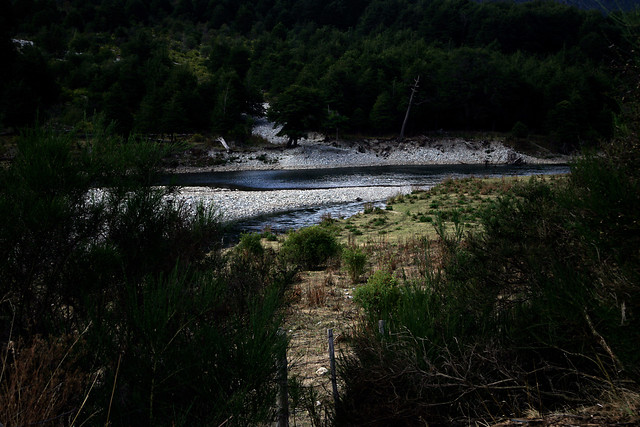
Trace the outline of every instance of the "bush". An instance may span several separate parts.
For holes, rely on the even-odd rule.
[[[325,228],[318,226],[313,226],[290,233],[282,246],[281,252],[288,261],[306,269],[314,269],[325,263],[329,259],[337,255],[340,251],[340,247],[333,233]]]
[[[234,248],[238,252],[243,256],[249,257],[250,256],[262,256],[264,253],[264,248],[261,242],[262,235],[256,232],[254,233],[245,233],[241,234],[239,244]]]
[[[268,226],[262,231],[261,235],[260,233],[261,238],[265,239],[268,241],[277,241],[278,239],[277,235],[270,229],[272,228]]]
[[[105,389],[96,392],[97,407],[108,407],[110,388],[115,386],[116,397],[111,412],[113,425],[169,425],[173,422],[189,425],[220,425],[230,418],[240,425],[253,425],[267,423],[273,419],[273,405],[276,395],[277,358],[286,351],[286,338],[278,332],[281,322],[280,311],[282,290],[277,286],[265,289],[251,298],[242,312],[229,307],[226,283],[210,273],[181,273],[176,270],[169,275],[150,280],[142,286],[127,284],[127,296],[123,306],[110,308],[95,322],[99,324],[90,344],[98,359],[106,368]],[[122,354],[119,366],[113,354]]]
[[[370,318],[375,319],[380,319],[385,318],[395,311],[401,294],[397,280],[390,271],[384,270],[378,270],[369,278],[366,284],[355,289],[354,296],[354,301],[363,308]]]
[[[275,284],[283,288],[292,283],[295,272],[282,256],[278,255],[273,249],[264,248],[260,241],[260,234],[256,233],[242,235],[240,243],[232,250],[227,252],[223,259],[221,270],[217,273],[220,280],[225,283],[225,291],[227,295],[227,303],[236,312],[244,312],[257,295],[262,295],[266,289]]]
[[[511,132],[514,137],[519,138],[526,138],[529,134],[529,129],[527,125],[520,121],[517,121],[513,126]]]
[[[219,245],[221,231],[217,213],[201,205],[192,209],[172,198],[174,188],[152,186],[160,159],[165,153],[155,145],[131,139],[127,141],[98,131],[85,147],[78,147],[73,136],[35,130],[21,136],[15,161],[0,171],[0,292],[0,341],[6,350],[10,340],[18,343],[24,354],[4,359],[0,379],[1,400],[11,403],[27,390],[30,397],[19,402],[31,415],[21,419],[9,414],[15,422],[41,423],[77,414],[83,408],[78,424],[101,412],[109,425],[220,425],[231,419],[239,425],[267,424],[273,420],[275,362],[286,347],[286,339],[278,334],[283,290],[291,280],[292,272],[282,267],[272,252],[262,251],[258,236],[244,235],[239,248],[223,258]],[[83,331],[81,351],[68,357],[59,343],[70,331]],[[91,394],[86,391],[87,379],[93,380]],[[31,358],[29,351],[43,353]]]
[[[565,405],[592,404],[604,394],[637,391],[640,365],[637,349],[638,313],[637,285],[640,279],[640,263],[637,212],[640,207],[640,189],[633,173],[608,159],[586,157],[573,165],[571,177],[550,183],[533,178],[527,183],[518,184],[482,212],[483,231],[463,238],[461,233],[448,234],[440,217],[435,223],[443,244],[442,266],[431,267],[416,286],[405,286],[394,306],[395,296],[386,296],[385,280],[380,280],[377,287],[364,285],[353,298],[368,311],[370,324],[354,337],[354,355],[343,360],[342,372],[345,387],[337,417],[343,424],[367,417],[394,423],[418,419],[435,423],[453,423],[451,413],[470,418],[518,416],[534,404],[538,411],[552,410]],[[387,308],[389,320],[384,341],[375,331],[376,316]],[[389,400],[382,396],[403,389],[402,399]]]
[[[16,311],[1,318],[10,320],[15,313],[14,332],[20,335],[48,334],[83,328],[88,300],[106,304],[118,298],[125,280],[141,280],[146,275],[170,271],[178,261],[185,264],[202,258],[205,251],[215,246],[220,225],[212,211],[199,207],[194,215],[187,207],[171,200],[172,188],[151,188],[159,160],[166,152],[149,143],[133,140],[126,141],[99,132],[79,150],[73,135],[59,135],[37,129],[24,132],[19,139],[17,156],[10,166],[0,172],[0,212],[4,220],[0,224],[0,273],[4,279],[0,288],[0,295],[10,295]],[[55,307],[66,307],[70,312],[63,313]],[[2,327],[2,333],[6,334],[10,327]]]
[[[348,247],[343,249],[342,256],[342,260],[345,265],[351,279],[352,283],[356,283],[361,275],[363,274],[366,265],[367,259],[367,255],[358,247]]]

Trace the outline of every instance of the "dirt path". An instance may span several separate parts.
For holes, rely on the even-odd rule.
[[[333,329],[336,357],[349,350],[346,337],[352,330],[358,312],[351,298],[353,287],[344,274],[333,268],[321,271],[305,272],[301,274],[300,281],[294,288],[291,294],[291,303],[285,325],[290,342],[288,351],[289,373],[304,388],[308,394],[295,410],[296,425],[311,425],[311,412],[316,411],[322,418],[325,411],[330,409],[333,405],[331,394],[330,368],[328,348],[328,329]],[[310,412],[309,405],[314,405]]]

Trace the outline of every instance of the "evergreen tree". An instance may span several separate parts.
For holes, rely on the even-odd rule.
[[[292,147],[297,145],[299,139],[306,137],[309,131],[316,130],[320,128],[324,115],[323,104],[318,90],[313,89],[301,86],[293,85],[275,99],[267,112],[269,118],[273,121],[275,125],[281,125],[282,128],[277,135],[288,137],[287,147]]]

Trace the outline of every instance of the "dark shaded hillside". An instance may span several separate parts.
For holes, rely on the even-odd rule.
[[[234,1],[104,0],[96,2],[40,0],[4,1],[2,50],[10,65],[3,69],[3,84],[0,88],[0,122],[5,129],[32,123],[36,116],[66,126],[95,121],[98,116],[116,123],[120,132],[182,133],[195,132],[217,134],[241,142],[248,137],[251,124],[247,117],[260,112],[263,101],[274,101],[294,84],[317,93],[316,99],[299,104],[300,111],[323,111],[312,120],[301,120],[297,132],[310,130],[397,134],[407,111],[412,84],[420,76],[420,82],[406,126],[408,134],[444,130],[473,130],[511,132],[521,137],[533,133],[547,135],[559,149],[568,150],[595,143],[612,135],[616,78],[611,65],[623,62],[627,47],[615,17],[551,2],[495,2],[479,3],[467,0],[424,0],[294,1],[290,0]]]
[[[622,10],[623,11],[634,11],[640,4],[637,0],[553,0],[560,4],[576,7],[585,10],[598,10],[604,13],[608,13]],[[522,3],[532,0],[512,0],[517,3]]]

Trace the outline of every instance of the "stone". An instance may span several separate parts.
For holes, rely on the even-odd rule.
[[[316,375],[320,376],[326,374],[328,371],[328,369],[324,367],[321,367],[316,370]]]

